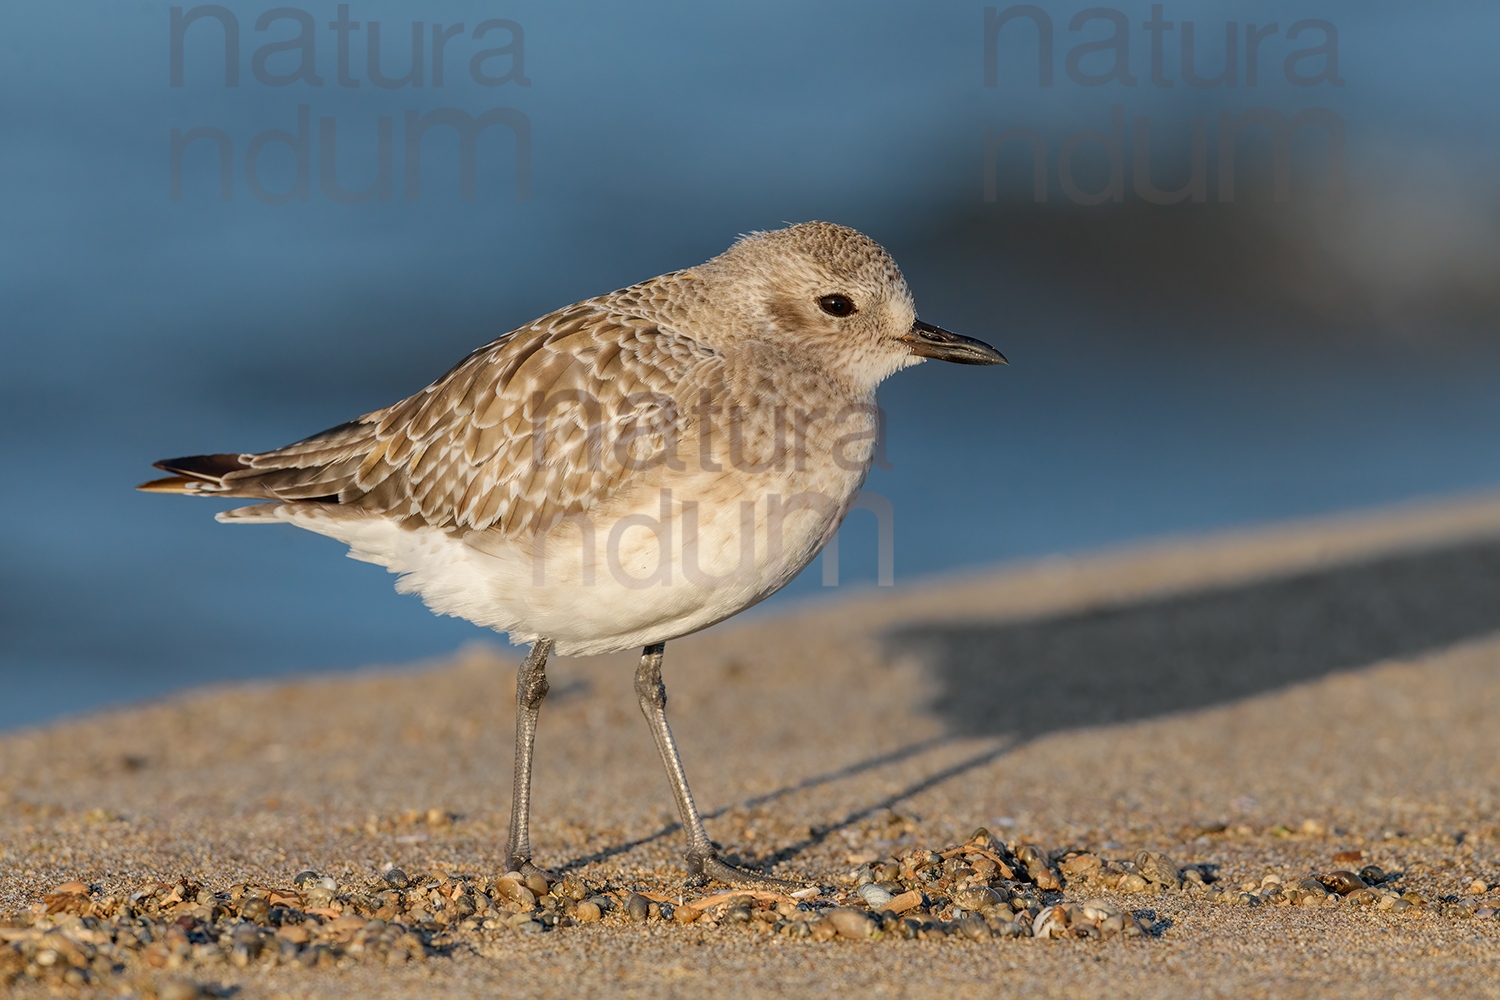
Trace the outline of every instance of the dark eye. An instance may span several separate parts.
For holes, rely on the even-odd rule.
[[[846,296],[839,294],[832,294],[818,298],[818,303],[825,312],[833,316],[840,317],[849,315],[857,311],[854,303]]]

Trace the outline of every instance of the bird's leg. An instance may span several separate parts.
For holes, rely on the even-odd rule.
[[[531,847],[529,837],[530,796],[533,752],[539,708],[549,688],[545,672],[546,661],[553,646],[551,639],[539,638],[518,669],[516,692],[516,731],[512,803],[509,832],[505,853],[505,871],[524,871],[523,866],[531,868]]]
[[[665,709],[667,698],[661,675],[664,642],[645,647],[635,678],[635,688],[641,709],[650,727],[669,779],[687,841],[686,858],[689,876],[696,879],[712,879],[728,883],[755,883],[788,886],[792,883],[740,870],[719,859],[707,834],[688,785],[681,759],[667,721]]]

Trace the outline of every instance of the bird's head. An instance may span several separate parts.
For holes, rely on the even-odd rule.
[[[842,372],[861,389],[870,389],[899,369],[930,359],[984,365],[1006,363],[1002,354],[985,343],[919,321],[909,289],[897,265],[884,248],[857,230],[825,222],[808,222],[773,231],[753,233],[740,239],[728,251],[692,272],[703,281],[702,292],[714,298],[714,308],[730,310],[737,335],[752,337],[793,355],[822,355],[826,370]]]

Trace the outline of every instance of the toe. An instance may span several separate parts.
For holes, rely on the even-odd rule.
[[[747,886],[756,886],[781,890],[791,890],[803,888],[807,883],[786,880],[744,870],[730,865],[716,857],[701,858],[701,867],[697,870],[704,878],[734,887]]]

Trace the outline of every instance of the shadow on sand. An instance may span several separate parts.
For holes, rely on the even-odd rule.
[[[1417,655],[1500,630],[1500,541],[1485,540],[1452,547],[1396,554],[1235,585],[1166,596],[1053,617],[1006,623],[976,622],[908,625],[886,634],[888,649],[917,655],[932,672],[940,691],[929,707],[945,721],[948,736],[919,742],[839,770],[807,778],[714,812],[709,818],[913,758],[963,738],[995,737],[995,745],[935,770],[900,790],[857,809],[749,866],[760,867],[791,859],[844,828],[997,759],[1034,737],[1053,731],[1136,720],[1222,704],[1389,659]],[[653,834],[567,863],[564,870],[613,856],[680,830],[672,823]]]
[[[1014,623],[921,624],[894,629],[887,637],[891,649],[915,654],[931,669],[941,691],[930,706],[944,721],[950,734],[1034,736],[1057,730],[1130,721],[1222,704],[1392,658],[1413,656],[1500,630],[1500,541],[1485,541],[1461,546],[1392,555],[1243,584]]]

